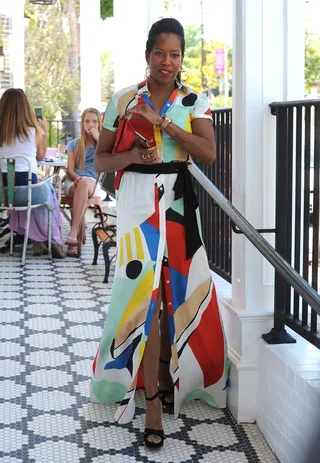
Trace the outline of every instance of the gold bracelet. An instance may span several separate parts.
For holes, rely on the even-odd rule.
[[[160,114],[159,118],[155,126],[156,127],[160,127],[161,125],[162,119],[162,115]]]
[[[169,124],[173,122],[171,118],[170,118],[164,114],[162,114],[160,118],[161,120],[158,126],[159,126],[161,130],[163,130],[167,128]]]

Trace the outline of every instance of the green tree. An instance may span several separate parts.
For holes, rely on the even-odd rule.
[[[305,33],[305,93],[309,94],[311,90],[320,79],[320,38],[312,36],[307,30]]]
[[[26,1],[25,14],[31,20],[25,34],[25,84],[26,92],[32,105],[43,105],[45,118],[55,118],[58,111],[63,113],[76,111],[79,103],[80,83],[78,52],[78,47],[74,47],[76,41],[78,44],[78,31],[74,30],[76,26],[75,15],[75,10],[78,6],[80,0],[57,0],[53,5],[45,8]],[[77,53],[76,61],[74,57]]]
[[[106,100],[110,99],[114,92],[114,63],[113,56],[111,52],[103,52],[101,56],[101,88],[102,100]]]
[[[103,20],[107,18],[108,17],[113,16],[113,0],[100,0],[100,5],[101,17]]]
[[[216,95],[219,93],[219,86],[221,78],[215,74],[215,60],[216,50],[220,48],[224,48],[224,43],[217,41],[206,41],[204,44],[204,57],[205,64],[202,69],[201,62],[201,31],[199,26],[195,24],[185,26],[185,36],[186,48],[183,66],[186,72],[182,74],[182,80],[192,87],[197,91],[211,92]],[[231,49],[228,49],[228,75],[232,76],[232,53]],[[202,81],[202,71],[204,75],[205,87],[203,89]],[[216,101],[214,105],[219,105],[223,106],[223,102]]]

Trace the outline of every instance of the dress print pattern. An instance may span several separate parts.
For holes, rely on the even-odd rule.
[[[184,198],[176,199],[174,190],[177,174],[144,174],[136,172],[124,172],[121,178],[117,201],[117,259],[111,300],[100,343],[93,365],[93,374],[91,384],[91,401],[109,404],[120,401],[115,417],[119,423],[126,423],[133,419],[135,408],[135,392],[139,375],[139,369],[146,345],[155,308],[161,274],[163,278],[168,311],[170,339],[172,355],[170,369],[174,383],[175,414],[176,418],[185,399],[201,398],[216,407],[222,408],[226,406],[226,388],[228,369],[227,349],[214,286],[203,242],[188,259],[186,252],[186,235],[184,223]],[[179,83],[163,109],[183,128],[191,133],[191,120],[196,117],[211,118],[208,102],[203,95],[198,95]],[[108,106],[103,126],[110,130],[116,130],[116,121],[123,116],[129,105],[148,102],[147,82],[115,94]],[[190,156],[181,149],[177,149],[176,144],[165,134],[152,127],[153,133],[149,133],[154,139],[162,154],[163,162],[186,161]],[[196,210],[199,232],[201,237],[199,210]]]

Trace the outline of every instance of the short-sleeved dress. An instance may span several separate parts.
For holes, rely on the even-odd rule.
[[[174,383],[174,405],[176,418],[184,399],[200,398],[221,409],[226,406],[226,390],[228,370],[227,347],[219,311],[216,293],[202,239],[191,257],[186,255],[186,233],[184,223],[184,198],[175,199],[174,187],[178,174],[146,174],[135,172],[124,172],[121,179],[117,200],[117,258],[111,300],[100,343],[93,364],[93,374],[91,382],[91,401],[107,404],[120,402],[115,418],[120,423],[127,423],[133,418],[135,409],[134,397],[139,368],[146,344],[157,299],[160,278],[163,273],[168,315],[172,356],[170,368]],[[191,121],[195,118],[212,118],[206,95],[195,93],[189,88],[177,82],[176,88],[162,109],[174,122],[186,131],[191,132]],[[112,97],[105,114],[104,127],[116,132],[119,120],[128,109],[138,104],[150,104],[147,80],[137,85],[121,90]],[[189,160],[189,155],[166,134],[156,127],[152,127],[155,143],[164,163]],[[201,237],[199,214],[197,209],[197,223]]]

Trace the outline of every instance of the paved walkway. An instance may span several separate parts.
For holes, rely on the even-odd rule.
[[[0,456],[1,463],[129,463],[140,462],[149,463],[234,462],[271,463],[277,461],[255,424],[237,425],[227,410],[217,410],[199,401],[186,402],[177,421],[169,414],[164,414],[164,427],[167,437],[163,449],[157,452],[148,451],[141,442],[144,423],[144,401],[140,391],[137,398],[137,409],[135,419],[129,425],[119,426],[112,419],[117,406],[102,406],[88,402],[91,365],[99,340],[111,292],[111,283],[103,285],[104,267],[101,252],[97,266],[91,266],[93,251],[89,227],[88,238],[81,258],[49,261],[46,256],[33,258],[29,249],[26,266],[21,268],[20,252],[12,256],[0,254]],[[65,233],[69,229],[65,221]]]

